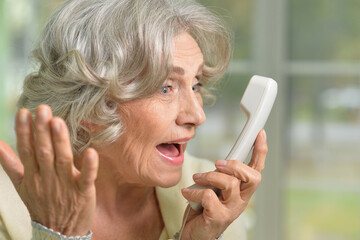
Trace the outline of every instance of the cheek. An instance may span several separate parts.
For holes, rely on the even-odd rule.
[[[128,118],[124,119],[125,131],[123,135],[117,140],[117,150],[126,163],[126,164],[137,165],[134,167],[141,169],[145,168],[149,169],[152,165],[153,156],[156,151],[155,146],[170,139],[174,130],[177,106],[171,103],[162,104],[161,102],[156,104],[149,104],[145,107],[129,108],[130,113]]]
[[[172,103],[164,105],[157,106],[157,107],[153,109],[153,114],[147,118],[146,119],[146,123],[145,125],[149,128],[145,131],[151,132],[152,135],[160,137],[163,135],[165,135],[173,130],[171,127],[172,127],[175,122],[177,116],[178,110],[178,108],[176,104],[170,104]]]
[[[120,142],[123,142],[116,147],[118,147],[122,157],[127,164],[138,164],[140,163],[142,159],[146,158],[149,154],[150,150],[154,144],[150,139],[148,134],[145,134],[139,127],[138,129],[127,133],[124,137],[122,141]]]
[[[156,145],[160,143],[162,134],[166,129],[166,128],[159,124],[160,118],[157,122],[152,119],[144,118],[140,121],[134,121],[126,127],[126,131],[123,136],[120,137],[118,142],[117,147],[122,159],[128,165],[132,165],[139,169],[139,170],[145,166],[143,165],[151,165],[150,163],[152,155],[154,152]]]

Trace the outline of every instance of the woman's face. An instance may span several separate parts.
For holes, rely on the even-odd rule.
[[[176,184],[180,180],[183,160],[183,153],[189,140],[194,137],[196,128],[206,120],[203,110],[203,103],[199,90],[202,85],[198,82],[201,78],[203,65],[203,55],[197,43],[188,33],[183,33],[173,38],[173,70],[170,76],[156,94],[147,98],[127,102],[120,105],[119,110],[124,123],[125,131],[116,142],[99,149],[100,159],[100,175],[102,170],[107,173],[112,172],[109,176],[113,176],[118,181],[123,181],[133,184],[168,187]]]

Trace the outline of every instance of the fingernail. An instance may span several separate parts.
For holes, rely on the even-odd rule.
[[[27,112],[24,110],[20,110],[19,113],[19,122],[22,124],[26,124],[27,122]]]
[[[218,166],[226,166],[227,165],[227,161],[225,160],[218,160],[214,163]]]
[[[198,174],[194,174],[193,177],[195,179],[199,179],[202,175],[202,173],[196,173]]]
[[[265,141],[267,141],[267,137],[266,132],[267,131],[263,130],[262,134]]]

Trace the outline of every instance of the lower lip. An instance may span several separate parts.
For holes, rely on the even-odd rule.
[[[164,160],[171,163],[175,165],[180,165],[182,164],[184,160],[183,149],[182,144],[180,144],[179,147],[179,155],[177,156],[170,156],[164,155],[164,154],[157,150],[158,152]]]

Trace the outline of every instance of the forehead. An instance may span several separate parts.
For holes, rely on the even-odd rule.
[[[203,63],[203,55],[197,43],[190,34],[184,32],[174,37],[173,42],[173,72],[178,73],[182,75],[188,70],[195,69],[196,72]],[[185,66],[188,69],[184,69]]]

